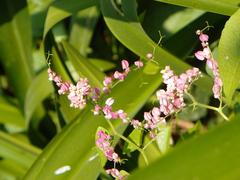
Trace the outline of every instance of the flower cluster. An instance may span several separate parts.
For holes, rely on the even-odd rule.
[[[70,107],[72,107],[82,109],[85,107],[86,103],[87,96],[91,93],[91,88],[86,78],[80,78],[76,85],[72,84],[68,82],[63,82],[60,76],[59,76],[53,71],[49,68],[48,71],[49,80],[54,82],[59,88],[58,92],[60,95],[63,94],[68,94],[68,96],[67,96],[70,102]]]
[[[208,42],[209,38],[207,34],[202,33],[202,31],[198,30],[197,29],[196,33],[199,37],[200,42],[201,40],[201,44],[203,48],[203,50],[202,51],[198,51],[195,53],[195,57],[199,60],[204,61],[202,60],[206,60],[206,65],[207,63],[208,68],[212,70],[214,78],[214,84],[212,89],[214,96],[214,98],[218,98],[219,99],[221,94],[223,83],[222,85],[222,81],[220,78],[219,70],[217,62],[213,57],[212,53],[209,47],[209,43]]]
[[[181,109],[185,106],[184,99],[184,94],[189,88],[192,83],[200,77],[201,73],[198,68],[194,68],[190,69],[178,76],[174,74],[174,73],[170,68],[169,66],[166,66],[164,70],[161,71],[161,72],[163,79],[163,83],[166,84],[166,90],[162,89],[158,90],[156,94],[159,101],[159,107],[155,107],[149,112],[145,112],[144,115],[145,125],[144,123],[144,128],[150,130],[151,135],[153,138],[155,133],[154,133],[158,128],[159,124],[165,124],[166,122],[165,118],[171,114]]]
[[[114,100],[113,98],[108,98],[105,102],[105,104],[102,108],[100,105],[96,104],[93,111],[94,115],[99,115],[101,111],[104,115],[105,119],[109,120],[118,119],[118,118],[122,120],[123,123],[127,123],[129,119],[127,115],[127,113],[125,113],[122,109],[116,110],[118,111],[113,111],[112,104],[113,106]]]
[[[126,176],[124,176],[121,174],[120,173],[118,169],[114,168],[110,169],[108,169],[107,168],[106,173],[109,174],[115,178],[119,180],[121,180],[125,179]]]
[[[111,136],[106,133],[102,130],[99,130],[97,133],[96,145],[104,154],[106,158],[110,161],[116,162],[114,163],[120,162],[120,159],[117,153],[113,151],[115,150],[114,149],[111,145],[110,142]]]
[[[129,64],[130,63],[126,60],[122,60],[121,63],[121,65],[123,72],[115,71],[113,74],[113,76],[106,76],[103,81],[103,86],[104,84],[103,91],[103,92],[107,93],[111,91],[110,90],[112,86],[113,81],[116,80],[120,81],[124,81],[126,77],[130,71],[131,70]],[[134,62],[134,64],[137,68],[138,69],[142,67],[143,67],[143,62],[139,60],[138,60]]]

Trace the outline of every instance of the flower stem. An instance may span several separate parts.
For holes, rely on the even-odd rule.
[[[213,106],[211,106],[197,102],[195,99],[190,93],[186,92],[185,92],[190,98],[193,103],[194,108],[196,106],[202,107],[204,108],[213,110],[219,113],[219,115],[220,115],[222,116],[224,120],[229,121],[229,119],[222,111],[223,107],[222,109],[222,102],[220,99],[220,104],[218,108]]]
[[[146,165],[150,164],[148,162],[148,160],[145,154],[144,149],[142,149],[134,142],[130,140],[121,134],[118,133],[113,125],[110,121],[111,120],[107,120],[108,123],[113,132],[114,135],[117,136],[126,142],[136,147],[136,148],[141,154],[142,155]]]

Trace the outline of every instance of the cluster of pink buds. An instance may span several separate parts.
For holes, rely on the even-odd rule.
[[[206,65],[207,63],[208,68],[212,70],[214,78],[214,84],[212,89],[214,96],[214,98],[218,98],[219,99],[221,94],[222,88],[222,81],[220,78],[218,65],[216,60],[214,60],[212,53],[209,47],[208,39],[209,39],[208,35],[203,33],[202,32],[201,30],[197,30],[196,33],[199,37],[200,42],[201,40],[201,44],[203,48],[203,50],[201,51],[197,51],[195,54],[195,56],[198,60],[202,60],[200,61],[206,60]]]
[[[127,115],[127,113],[125,113],[122,109],[116,110],[118,111],[113,111],[112,104],[113,106],[114,100],[113,98],[108,98],[105,102],[105,104],[102,108],[100,105],[96,104],[93,111],[94,115],[99,115],[101,111],[103,113],[105,118],[108,120],[118,119],[118,118],[122,120],[123,123],[128,123],[129,119]]]
[[[54,82],[59,88],[58,92],[61,96],[61,94],[65,94],[69,92],[70,83],[66,82],[63,82],[60,76],[59,76],[53,71],[49,68],[48,69],[48,78],[49,80]]]
[[[174,73],[170,68],[169,66],[166,66],[164,70],[161,71],[163,79],[163,83],[167,85],[166,91],[162,89],[158,90],[156,94],[160,104],[159,111],[165,115],[166,116],[167,116],[180,109],[184,107],[185,106],[184,99],[184,93],[188,91],[190,85],[201,76],[201,73],[198,68],[193,67],[195,68],[190,69],[178,76],[174,74]]]
[[[116,162],[114,163],[120,162],[120,159],[117,153],[113,151],[115,150],[114,149],[111,145],[110,142],[111,136],[106,133],[102,130],[99,130],[97,133],[96,145],[104,154],[106,158],[110,161]]]
[[[106,173],[109,174],[115,178],[119,180],[121,180],[125,179],[126,176],[124,176],[121,174],[120,173],[118,169],[114,168],[110,169],[108,169],[107,168]]]
[[[48,71],[49,80],[54,82],[59,88],[58,92],[60,95],[63,94],[68,94],[68,98],[70,102],[70,107],[72,107],[82,109],[85,107],[86,103],[87,96],[91,93],[91,88],[89,84],[88,85],[88,80],[85,78],[80,78],[76,85],[72,84],[68,82],[63,82],[60,76],[59,76],[53,71],[49,68]]]
[[[121,63],[121,65],[123,72],[116,71],[114,72],[112,77],[106,76],[104,79],[103,83],[104,87],[103,88],[103,92],[107,93],[109,92],[111,87],[112,87],[112,84],[114,80],[123,81],[124,81],[126,77],[130,71],[130,69],[129,62],[126,60],[122,60]],[[135,61],[134,63],[137,68],[138,69],[142,67],[143,67],[143,62],[139,60]]]

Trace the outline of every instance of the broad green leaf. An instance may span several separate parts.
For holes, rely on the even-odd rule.
[[[2,0],[0,3],[0,10],[1,14],[0,19],[0,61],[4,68],[11,86],[15,95],[16,95],[20,102],[20,105],[23,107],[26,92],[31,81],[33,73],[32,68],[32,53],[32,47],[30,19],[28,12],[27,5],[25,0],[16,0],[12,1],[6,0]]]
[[[155,48],[154,59],[158,64],[160,68],[162,68],[167,65],[171,66],[177,73],[181,73],[185,70],[191,67],[182,61],[154,43],[144,31],[141,25],[138,20],[136,9],[136,2],[134,1],[122,0],[122,7],[124,14],[119,14],[119,12],[115,10],[117,8],[113,1],[109,1],[101,0],[101,8],[106,24],[117,39],[128,48],[141,57],[146,58],[146,54],[153,52],[154,47]],[[200,79],[196,82],[200,87],[204,87],[206,90],[210,89],[210,84],[211,80],[206,77]]]
[[[69,39],[70,44],[78,50],[82,56],[86,57],[89,52],[90,52],[90,48],[89,46],[94,32],[95,26],[97,22],[99,16],[99,12],[96,6],[95,6],[79,11],[72,19],[72,27]]]
[[[20,130],[25,130],[25,120],[22,114],[20,109],[17,107],[11,104],[4,99],[5,98],[0,97],[0,115],[1,113],[0,119],[0,123],[2,123],[6,125],[9,125],[15,127]]]
[[[93,65],[97,67],[100,71],[107,71],[112,69],[116,67],[116,65],[112,62],[106,61],[108,60],[100,59],[92,58],[88,58]]]
[[[235,117],[230,123],[225,123],[216,128],[211,130],[207,133],[196,138],[193,138],[179,145],[173,150],[155,162],[150,165],[146,168],[138,170],[134,173],[128,178],[129,180],[146,179],[156,180],[163,179],[193,180],[194,179],[204,180],[209,179],[228,180],[239,179],[240,175],[239,159],[240,153],[240,147],[239,143],[240,135],[239,130],[240,124],[239,117]]]
[[[128,139],[132,140],[134,142],[139,146],[140,146],[142,141],[143,131],[139,129],[134,129],[130,134],[128,137]],[[128,143],[125,143],[124,151],[127,151],[124,153],[129,153],[134,151],[137,150],[136,146],[133,145]]]
[[[29,168],[40,153],[41,151],[37,148],[18,140],[15,138],[3,132],[0,132],[0,156],[15,161],[20,164],[24,167]]]
[[[239,85],[240,83],[239,79],[240,75],[240,50],[239,52],[240,46],[240,30],[238,25],[240,21],[240,10],[239,10],[234,14],[233,14],[227,22],[225,26],[220,39],[218,51],[218,55],[219,59],[218,58],[220,73],[221,78],[223,81],[223,85],[224,93],[227,99],[228,103],[230,103],[232,99],[234,92]]]
[[[102,82],[104,78],[104,73],[103,73],[89,62],[89,60],[85,58],[73,47],[68,43],[64,41],[63,42],[63,46],[68,58],[71,62],[78,73],[81,77],[85,77],[89,79],[89,83],[94,86],[97,87],[103,87]]]
[[[53,91],[53,88],[51,84],[47,82],[48,77],[47,70],[43,70],[39,75],[35,77],[28,90],[26,96],[24,109],[26,120],[27,118],[27,123],[31,118],[31,117],[39,105],[41,105],[41,104],[45,98],[49,96]]]
[[[163,125],[159,127],[160,132],[156,135],[156,140],[158,147],[162,154],[166,153],[168,150],[170,146],[171,132],[171,126]]]
[[[230,1],[224,0],[196,0],[192,1],[188,0],[154,0],[156,1],[173,4],[176,5],[193,8],[200,9],[211,12],[226,15],[232,15],[238,8],[239,0]]]
[[[82,1],[76,0],[59,0],[52,3],[48,11],[47,17],[45,21],[44,36],[45,37],[48,31],[56,24],[60,21],[68,17],[73,13],[75,13],[82,9],[84,9],[92,6],[96,4],[96,1],[94,0],[80,0]]]
[[[23,178],[23,177],[27,170],[27,168],[23,167],[18,163],[17,163],[14,161],[7,159],[1,159],[0,162],[0,179],[5,180],[14,180]]]

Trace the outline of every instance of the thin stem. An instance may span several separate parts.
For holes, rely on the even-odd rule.
[[[143,149],[142,149],[135,143],[127,138],[121,134],[118,133],[111,122],[108,120],[107,121],[114,134],[115,135],[117,136],[126,142],[130,144],[135,146],[138,151],[140,152],[143,157],[144,160],[147,166],[149,164],[148,161],[148,160],[145,154]]]
[[[192,100],[193,104],[193,106],[197,106],[213,110],[219,113],[219,115],[220,115],[227,121],[229,121],[229,119],[222,111],[222,102],[220,99],[220,104],[218,108],[216,107],[211,106],[197,102],[195,99],[190,93],[186,92],[185,92],[190,98]]]
[[[156,140],[155,138],[152,139],[141,149],[145,150],[150,144]]]

